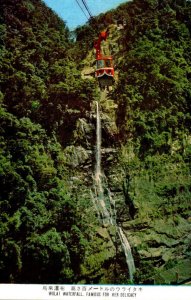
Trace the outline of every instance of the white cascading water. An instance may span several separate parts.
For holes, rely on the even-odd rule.
[[[99,220],[99,222],[101,222],[101,218],[99,208],[98,210],[98,206],[97,199],[95,199],[94,195],[91,189],[90,190],[90,194],[93,204],[95,210],[97,214],[97,216]]]
[[[99,179],[101,176],[101,122],[99,110],[99,104],[96,100],[96,175]]]
[[[130,245],[121,227],[117,226],[118,230],[118,232],[122,246],[123,247],[126,258],[126,260],[128,267],[130,279],[132,282],[133,278],[133,274],[135,273],[135,267],[134,260],[132,254]]]
[[[104,200],[104,193],[102,185],[101,176],[102,176],[101,171],[101,123],[99,109],[99,105],[97,101],[96,103],[96,121],[97,119],[96,126],[96,164],[95,179],[97,191],[98,206],[98,210],[100,206],[100,208],[103,219],[103,222],[105,226],[109,225],[111,222],[111,218],[106,206],[106,204]]]
[[[134,259],[133,258],[130,245],[121,227],[117,225],[116,220],[116,215],[115,202],[112,198],[110,190],[108,188],[107,190],[109,202],[109,207],[107,208],[106,204],[106,200],[104,196],[104,193],[102,185],[101,162],[101,121],[99,109],[99,104],[100,103],[96,102],[96,121],[97,119],[96,126],[96,161],[95,180],[97,199],[94,199],[94,205],[97,206],[98,216],[102,214],[102,221],[104,226],[113,225],[115,225],[117,230],[122,247],[124,251],[129,272],[130,279],[132,282],[133,278],[133,275],[135,271]],[[101,96],[104,97],[104,95]]]

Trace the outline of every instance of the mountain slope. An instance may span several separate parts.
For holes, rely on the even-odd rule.
[[[69,57],[67,51],[73,46],[69,40],[69,33],[64,23],[49,9],[40,0],[26,1],[16,1],[10,0],[1,2],[2,6],[1,15],[1,61],[0,65],[2,74],[1,81],[1,103],[0,120],[1,142],[1,173],[0,177],[1,191],[0,205],[1,209],[1,233],[2,249],[0,259],[1,270],[0,275],[1,282],[43,283],[48,282],[77,282],[80,275],[78,271],[83,260],[84,247],[88,242],[89,230],[86,224],[86,219],[79,214],[78,199],[70,193],[67,181],[67,170],[62,148],[58,140],[65,146],[72,136],[72,130],[78,117],[84,114],[85,108],[89,106],[89,98],[92,94],[91,82],[82,80],[73,60]]]
[[[105,198],[112,198],[116,211],[116,221],[124,231],[131,245],[135,263],[136,271],[134,278],[134,283],[165,284],[182,283],[190,278],[190,254],[191,236],[190,195],[191,191],[190,180],[191,153],[190,120],[191,75],[190,62],[191,6],[189,1],[181,0],[176,1],[136,0],[120,6],[116,9],[97,17],[98,27],[92,24],[76,29],[77,38],[75,43],[70,40],[70,34],[64,23],[39,0],[3,0],[1,15],[1,56],[0,65],[2,73],[0,103],[1,156],[0,173],[1,194],[0,203],[1,208],[0,231],[2,243],[0,280],[4,282],[41,283],[55,282],[62,283],[129,283],[129,274],[125,258],[115,226],[108,228],[100,225],[99,216],[93,204],[96,195],[95,180],[96,146],[96,101],[99,101],[102,132],[101,165],[103,176],[103,194]],[[115,61],[116,81],[112,92],[100,95],[95,79],[81,74],[86,69],[94,69],[94,56],[92,44],[99,31],[105,28],[110,28],[110,35],[106,46],[110,45],[110,49]],[[124,26],[120,31],[116,23],[120,21]]]
[[[189,49],[191,45],[191,6],[189,1],[135,1],[128,5],[126,21],[127,25],[122,34],[121,39],[122,48],[119,64],[119,80],[113,95],[118,105],[117,116],[117,123],[122,144],[121,159],[122,166],[125,173],[124,185],[126,202],[129,206],[130,217],[134,220],[124,224],[128,230],[129,238],[137,251],[138,281],[146,282],[167,283],[180,282],[190,277],[190,272],[183,274],[184,265],[188,264],[187,260],[190,256],[190,205],[189,201],[190,193],[190,113],[191,87],[190,74],[191,58]],[[131,215],[130,211],[133,202],[137,209],[136,216]]]
[[[115,162],[109,166],[103,157],[103,168],[109,181],[109,187],[112,191],[114,198],[119,200],[118,215],[118,221],[122,223],[134,251],[135,264],[137,268],[135,283],[169,283],[182,282],[190,278],[190,272],[185,266],[190,265],[190,194],[190,111],[191,88],[190,73],[191,58],[190,54],[191,38],[191,6],[189,1],[140,1],[136,0],[123,5],[111,12],[112,21],[119,20],[125,24],[123,30],[118,30],[117,25],[109,24],[111,52],[115,60],[116,70],[118,74],[114,89],[110,97],[114,103],[118,133],[117,149],[117,166]],[[109,133],[105,136],[104,119],[109,119],[109,114],[107,113],[108,118],[102,114],[103,147],[108,144]],[[83,43],[83,30],[88,37],[88,26],[80,32],[79,41]],[[98,19],[98,24],[103,24],[104,15]],[[102,104],[103,114],[108,101]],[[119,198],[120,190],[124,194]]]

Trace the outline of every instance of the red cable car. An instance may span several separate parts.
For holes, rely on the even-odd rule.
[[[103,89],[106,87],[112,86],[113,85],[114,77],[114,71],[112,59],[112,56],[103,56],[101,52],[101,43],[102,41],[107,39],[108,33],[108,31],[104,31],[102,32],[101,32],[97,41],[95,41],[94,46],[96,50],[96,67],[95,76],[98,80],[100,88]]]

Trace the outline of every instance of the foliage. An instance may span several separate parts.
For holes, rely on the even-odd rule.
[[[0,66],[2,75],[1,80],[0,109],[0,130],[1,134],[0,171],[1,196],[0,201],[1,212],[0,225],[1,247],[0,264],[1,268],[0,277],[1,282],[26,282],[31,283],[54,282],[78,282],[80,266],[84,259],[85,245],[87,241],[88,231],[80,215],[76,197],[70,194],[66,182],[67,171],[65,165],[65,159],[61,145],[67,145],[73,134],[73,129],[79,116],[83,116],[90,106],[90,99],[95,95],[92,81],[82,80],[73,58],[67,55],[73,46],[69,36],[69,32],[64,22],[49,9],[39,0],[5,1],[1,2],[1,53]]]
[[[78,116],[84,114],[85,110],[89,109],[90,101],[94,95],[94,89],[91,81],[81,79],[81,74],[78,70],[74,61],[75,57],[71,57],[69,50],[73,47],[73,43],[70,41],[69,32],[63,21],[57,16],[40,1],[16,1],[11,0],[2,2],[2,36],[4,45],[2,53],[1,70],[3,75],[1,84],[4,97],[4,102],[9,112],[19,117],[28,117],[33,121],[39,123],[51,133],[53,130],[57,133],[63,132],[67,126],[69,110],[78,110]],[[60,142],[66,144],[65,135],[60,137]],[[75,126],[76,118],[71,121],[71,127]]]
[[[191,56],[189,50],[191,46],[191,6],[189,1],[164,1],[146,0],[142,1],[136,0],[128,4],[122,15],[126,21],[126,25],[120,38],[121,52],[117,54],[119,58],[119,78],[112,96],[118,105],[118,109],[116,113],[119,132],[122,148],[120,162],[124,170],[125,176],[129,178],[128,193],[131,197],[131,201],[137,209],[134,219],[138,218],[154,227],[158,220],[171,223],[178,227],[181,219],[187,224],[190,207],[188,200],[190,196],[190,158],[189,154],[190,144],[191,83],[190,79],[191,69]],[[171,265],[158,258],[148,258],[151,253],[147,252],[146,257],[141,260],[139,255],[135,258],[137,269],[135,283],[150,283],[154,281],[155,274],[161,265],[168,269]],[[149,242],[155,247],[159,247],[156,241],[146,241],[147,246],[152,248]],[[168,227],[164,233],[168,235]],[[130,207],[128,202],[129,210],[130,215]]]
[[[190,15],[190,3],[185,1],[183,5],[170,1],[166,4],[162,1],[158,7],[156,1],[135,1],[129,6],[127,20],[133,18],[133,27],[128,22],[122,38],[123,48],[123,58],[119,66],[120,70],[119,82],[115,92],[115,96],[119,107],[117,114],[119,128],[124,139],[132,133],[140,145],[140,155],[144,155],[145,151],[150,150],[153,154],[157,151],[169,151],[169,145],[174,139],[179,138],[184,132],[188,134],[190,123],[190,98],[191,94],[190,75],[191,70],[190,65],[191,59],[189,51],[190,45],[190,29],[188,22]],[[181,20],[185,18],[187,22]]]
[[[76,42],[71,40],[69,31],[64,22],[40,0],[1,0],[0,51],[1,86],[0,101],[0,183],[1,187],[0,206],[1,210],[0,225],[1,252],[0,257],[0,282],[42,283],[55,282],[66,283],[83,282],[94,283],[114,281],[118,283],[127,283],[126,273],[121,267],[124,261],[113,261],[114,253],[110,257],[107,243],[103,244],[103,238],[98,237],[94,227],[95,220],[89,212],[89,203],[80,186],[70,187],[71,183],[68,173],[75,170],[69,170],[71,164],[67,162],[66,151],[83,149],[80,144],[76,148],[75,130],[79,120],[85,118],[91,109],[91,102],[97,97],[95,81],[81,78],[81,61],[87,54],[99,32],[112,23],[123,22],[125,25],[118,37],[119,50],[115,55],[119,75],[114,90],[111,95],[118,107],[116,115],[121,153],[119,160],[124,176],[123,187],[118,188],[124,192],[131,222],[140,219],[155,226],[156,219],[170,220],[170,224],[174,226],[189,218],[190,202],[190,193],[191,149],[190,145],[191,61],[190,51],[191,45],[191,3],[185,0],[174,1],[170,0],[136,0],[121,5],[116,9],[90,20],[88,24],[76,29]],[[138,269],[135,278],[136,283],[148,283],[158,267],[158,260],[154,266],[150,261],[141,261],[137,251],[135,258]],[[171,267],[170,262],[166,262],[165,268]]]
[[[7,113],[5,109],[1,108],[1,120],[0,124],[1,136],[0,176],[1,192],[0,206],[1,206],[1,242],[2,249],[0,261],[1,268],[0,277],[2,282],[45,282],[66,281],[74,280],[74,276],[72,271],[75,260],[75,269],[83,259],[79,237],[83,238],[83,234],[78,227],[81,223],[79,214],[77,211],[76,200],[68,195],[62,175],[55,166],[56,161],[58,161],[60,154],[59,144],[53,146],[51,140],[47,137],[45,132],[40,125],[32,123],[29,118],[24,118],[18,119],[11,114]],[[72,247],[75,241],[77,244],[75,258]],[[75,237],[72,233],[75,226],[76,232]],[[66,238],[70,232],[70,239]]]

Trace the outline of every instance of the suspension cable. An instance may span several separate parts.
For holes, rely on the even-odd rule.
[[[78,0],[76,0],[76,2],[85,16],[87,19],[88,20],[89,19],[85,12],[83,8],[80,4]]]
[[[93,19],[93,17],[89,8],[88,7],[88,6],[85,0],[82,0],[82,2],[84,5],[91,19],[92,17]]]

